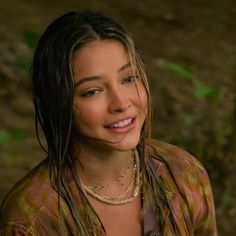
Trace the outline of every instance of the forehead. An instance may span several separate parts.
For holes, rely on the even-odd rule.
[[[74,52],[73,61],[73,71],[74,75],[84,76],[88,76],[96,74],[102,74],[114,70],[116,70],[126,64],[130,61],[127,53],[123,45],[118,40],[112,40],[103,40],[91,42],[86,44],[82,47]]]

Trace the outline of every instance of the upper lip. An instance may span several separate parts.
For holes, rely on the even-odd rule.
[[[105,125],[105,127],[109,127],[115,124],[125,120],[130,119],[134,120],[136,117],[137,116],[129,116],[124,118],[123,118],[111,123],[107,125]]]

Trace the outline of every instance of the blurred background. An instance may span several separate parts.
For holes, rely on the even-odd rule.
[[[49,23],[57,17],[67,11],[89,9],[100,11],[116,19],[128,29],[134,36],[144,58],[149,78],[153,100],[154,119],[153,126],[153,137],[181,146],[186,149],[198,158],[205,166],[208,172],[212,183],[215,199],[218,228],[220,235],[229,236],[235,235],[236,225],[236,81],[236,0],[230,0],[187,0],[172,1],[168,0],[109,0],[86,1],[78,0],[42,0],[38,1],[24,0],[0,1],[0,140],[0,202],[12,185],[35,165],[45,157],[37,142],[34,127],[34,114],[31,99],[31,84],[29,70],[32,60],[33,52],[38,39]]]

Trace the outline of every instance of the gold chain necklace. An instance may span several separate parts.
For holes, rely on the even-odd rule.
[[[130,183],[126,186],[125,191],[121,194],[118,196],[114,198],[116,199],[120,199],[124,197],[132,188],[134,183],[135,183],[135,178],[137,170],[136,163],[133,168],[131,179]],[[92,191],[107,199],[113,199],[112,197],[106,196],[100,193],[99,193],[93,189],[88,185],[84,185]]]
[[[114,182],[119,182],[123,187],[123,183],[121,181],[127,174],[128,172],[131,168],[134,162],[134,155],[133,153],[130,161],[129,164],[123,173],[119,175],[116,179],[104,185],[85,185],[90,189],[94,191],[101,190],[102,190],[108,187]]]
[[[137,150],[135,150],[135,154],[136,170],[135,186],[133,191],[132,196],[125,199],[119,199],[127,193],[129,186],[129,184],[126,190],[126,193],[123,193],[117,197],[114,198],[106,196],[103,195],[94,191],[87,186],[81,182],[82,186],[87,193],[96,199],[104,203],[112,205],[119,205],[128,203],[132,201],[138,196],[140,189],[140,165],[139,158]],[[133,187],[131,186],[129,190]],[[131,182],[132,184],[132,181]]]

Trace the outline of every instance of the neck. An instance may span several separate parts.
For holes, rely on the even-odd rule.
[[[78,174],[82,180],[88,183],[96,185],[96,184],[107,183],[117,178],[128,166],[131,160],[132,156],[132,150],[125,151],[121,151],[104,148],[94,146],[90,144],[83,142],[77,142],[72,145],[72,156],[77,160],[76,165],[78,172]]]

